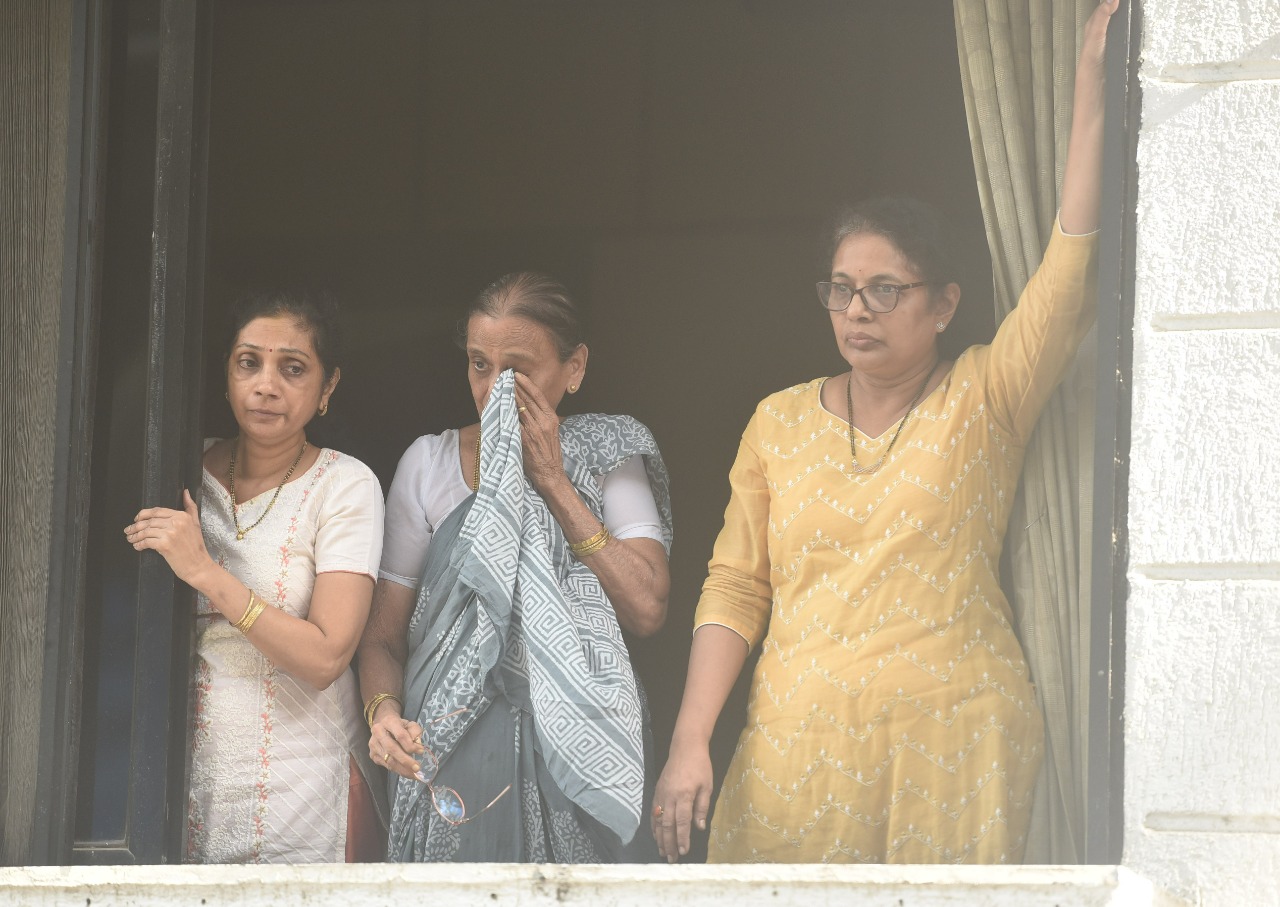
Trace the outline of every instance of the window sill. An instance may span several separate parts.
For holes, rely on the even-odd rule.
[[[454,905],[551,905],[559,903],[643,907],[666,903],[736,907],[758,900],[779,906],[821,907],[859,903],[905,907],[938,907],[969,903],[1023,907],[1064,907],[1113,905],[1171,907],[1183,904],[1124,866],[886,866],[724,865],[669,866],[619,865],[442,864],[426,865],[365,864],[293,866],[24,867],[0,869],[0,902],[42,907],[104,899],[114,907],[170,907],[175,904],[271,904],[281,907],[349,907],[393,903],[408,893],[428,894],[432,903]]]

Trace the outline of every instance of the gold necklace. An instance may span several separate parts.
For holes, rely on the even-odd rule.
[[[935,362],[920,387],[899,424],[885,451],[875,463],[869,466],[863,467],[858,465],[855,445],[851,388],[853,374],[851,370],[846,387],[847,410],[849,429],[849,440],[853,472],[860,475],[876,472],[892,450],[911,413],[923,397],[926,388],[939,363]]]
[[[284,486],[289,480],[298,465],[307,447],[307,442],[305,438],[298,455],[293,463],[289,468],[281,482],[276,488],[272,498],[266,508],[255,522],[247,527],[241,528],[238,518],[235,490],[235,473],[237,440],[232,449],[228,475],[233,521],[236,530],[236,540],[242,540],[253,529],[260,525],[276,502]]]
[[[475,458],[473,472],[473,478],[471,486],[473,491],[478,491],[480,480],[480,459],[482,434],[478,430],[475,448]]]

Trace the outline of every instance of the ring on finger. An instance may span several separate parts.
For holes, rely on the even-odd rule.
[[[384,751],[383,760],[385,765],[389,763],[389,751]]]
[[[654,818],[661,818],[664,814],[664,810],[663,806],[659,804],[655,804],[652,810],[652,814]]]
[[[524,413],[527,411],[528,407],[526,406],[519,406],[518,409],[518,413]]]

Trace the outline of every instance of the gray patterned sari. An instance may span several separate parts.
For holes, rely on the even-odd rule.
[[[639,862],[657,858],[648,830],[636,833],[652,787],[647,706],[612,607],[593,572],[570,555],[561,529],[524,476],[512,372],[500,375],[483,414],[480,490],[452,512],[435,531],[410,624],[403,698],[405,716],[415,716],[424,729],[423,743],[438,759],[439,769],[429,785],[391,775],[392,810],[388,854],[390,861]],[[602,516],[601,478],[631,456],[642,455],[662,521],[665,546],[671,548],[671,517],[667,475],[651,433],[636,420],[623,416],[587,415],[567,417],[560,428],[565,471],[594,514]],[[467,821],[452,825],[433,804],[433,794],[447,786],[466,803]]]

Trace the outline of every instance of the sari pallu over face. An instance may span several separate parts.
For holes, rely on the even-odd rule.
[[[414,716],[424,729],[423,742],[440,762],[431,786],[392,775],[392,812],[388,856],[389,861],[470,861],[629,862],[657,858],[647,831],[637,834],[646,792],[647,708],[615,615],[595,575],[569,553],[562,531],[524,476],[512,372],[499,376],[482,416],[481,489],[452,512],[435,531],[410,624],[404,693],[405,716]],[[662,521],[665,546],[671,547],[671,516],[666,472],[650,432],[636,420],[619,416],[571,416],[561,425],[561,443],[567,475],[597,517],[602,513],[601,477],[633,455],[642,455]],[[462,797],[469,821],[456,825],[446,822],[432,804],[432,790],[448,786]],[[507,785],[510,789],[484,810]]]

